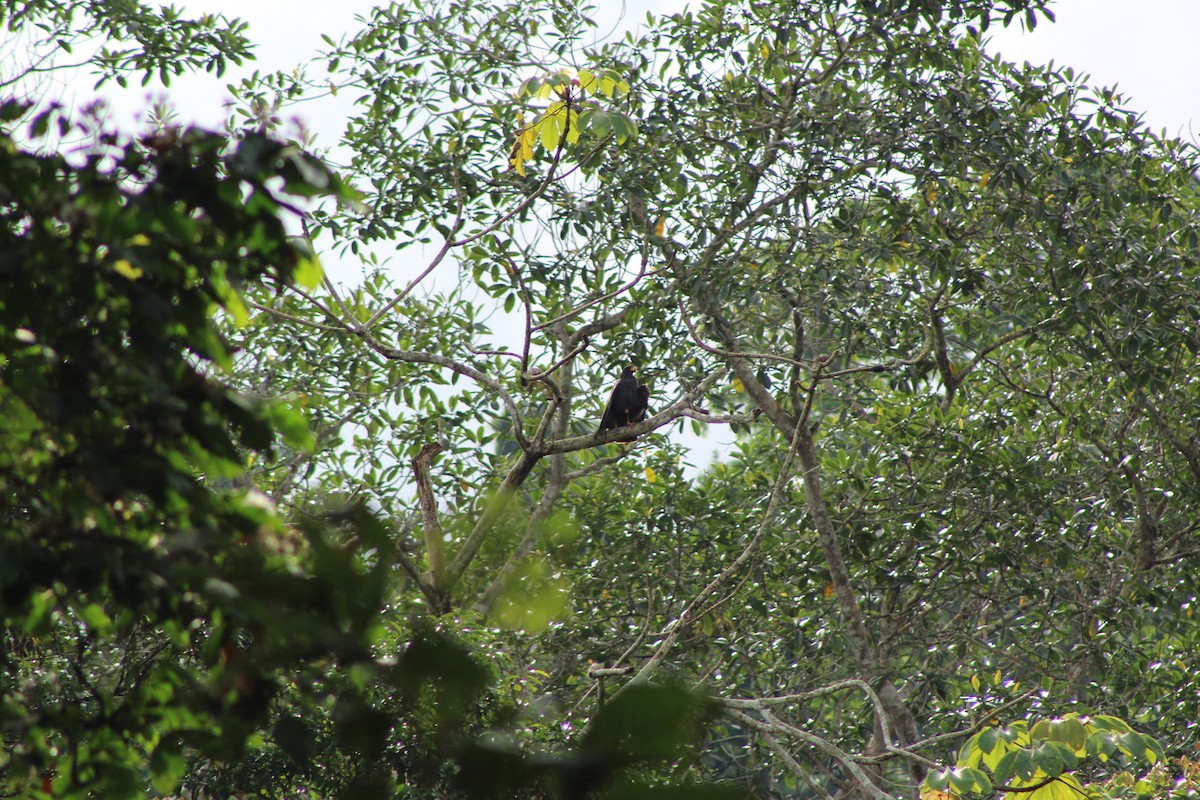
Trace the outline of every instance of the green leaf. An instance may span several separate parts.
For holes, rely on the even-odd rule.
[[[187,770],[188,762],[178,743],[174,739],[161,741],[151,754],[149,764],[152,784],[157,792],[163,795],[170,795],[176,792]]]
[[[454,724],[468,711],[470,703],[484,690],[489,678],[487,670],[474,659],[464,647],[441,632],[423,626],[415,632],[412,640],[403,651],[396,667],[391,673],[391,680],[401,691],[406,703],[416,703],[427,688],[436,698],[435,711],[444,724]]]
[[[956,793],[960,795],[979,794],[986,794],[992,791],[991,781],[983,771],[972,768],[956,768],[949,771],[947,778],[949,787]]]
[[[581,113],[579,119],[579,125],[581,129],[587,131],[600,138],[608,135],[612,128],[612,116],[606,111],[599,109],[590,109]]]
[[[321,283],[324,276],[324,270],[316,255],[303,257],[298,262],[294,275],[294,280],[302,287],[309,290],[314,289]]]
[[[98,635],[102,635],[108,632],[112,626],[112,620],[100,605],[94,603],[90,603],[77,610],[80,616],[91,632]]]
[[[44,635],[49,629],[53,612],[57,609],[57,597],[53,589],[45,589],[30,596],[28,600],[29,608],[22,626],[26,633],[36,636]]]
[[[544,559],[531,557],[518,562],[506,580],[494,612],[496,623],[505,628],[535,633],[545,630],[552,622],[563,620],[570,604],[570,584],[565,576],[554,574],[551,565]]]
[[[1075,765],[1077,761],[1068,747],[1056,742],[1040,742],[1033,745],[1030,749],[1032,765],[1050,778],[1057,776]]]
[[[303,414],[283,404],[274,404],[268,407],[268,412],[273,426],[290,446],[311,453],[316,447],[316,443],[307,421]]]
[[[639,684],[622,690],[596,714],[580,742],[585,749],[614,754],[633,759],[672,759],[680,757],[702,734],[704,722],[712,717],[717,709],[709,698],[680,688]]]
[[[1087,732],[1083,723],[1078,718],[1063,718],[1061,719],[1043,720],[1036,723],[1030,732],[1030,738],[1036,740],[1041,739],[1064,744],[1068,747],[1077,755],[1082,756],[1086,754]]]
[[[934,791],[943,792],[949,787],[951,774],[954,770],[953,768],[931,769],[925,779],[925,785]]]
[[[387,743],[387,737],[392,725],[391,716],[384,711],[373,708],[361,699],[345,694],[339,697],[333,711],[336,735],[339,746],[344,752],[360,754],[368,758],[376,758],[382,753]]]

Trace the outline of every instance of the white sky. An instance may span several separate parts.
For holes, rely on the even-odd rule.
[[[1059,0],[1051,8],[1058,20],[1053,24],[1040,23],[1032,34],[1023,33],[1016,27],[994,33],[990,49],[1013,61],[1065,65],[1090,74],[1092,85],[1117,86],[1128,99],[1127,107],[1144,113],[1144,121],[1154,130],[1195,142],[1200,139],[1200,48],[1196,45],[1200,29],[1200,0]]]

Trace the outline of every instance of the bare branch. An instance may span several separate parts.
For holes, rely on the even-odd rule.
[[[615,455],[602,458],[596,460],[584,467],[573,471],[567,474],[567,478],[572,481],[595,473],[606,467],[619,462],[629,456],[635,449],[634,448],[625,448]]]
[[[254,302],[250,306],[270,315],[288,322],[314,329],[329,332],[345,332],[345,325],[331,325],[300,318],[282,311],[260,303]]]
[[[530,382],[537,382],[542,380],[555,371],[564,364],[572,360],[587,349],[590,343],[589,339],[583,339],[581,342],[550,366],[540,371],[525,374],[526,380]],[[527,370],[528,365],[526,361],[525,366]]]

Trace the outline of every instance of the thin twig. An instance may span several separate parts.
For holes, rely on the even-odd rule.
[[[648,259],[648,252],[644,250],[638,274],[630,281],[612,292],[586,302],[552,319],[533,326],[536,332],[572,318],[585,310],[615,297],[636,286],[647,273]]]

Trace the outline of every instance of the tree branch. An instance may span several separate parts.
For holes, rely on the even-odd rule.
[[[444,534],[438,518],[436,502],[433,492],[429,472],[432,461],[444,448],[439,444],[431,443],[423,446],[416,457],[411,460],[417,487],[418,498],[423,520],[423,531],[429,568],[426,580],[428,587],[426,598],[432,601],[430,609],[432,614],[439,616],[450,612],[449,596],[441,590],[444,583]]]

